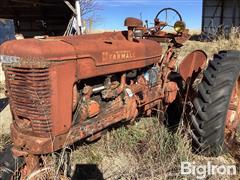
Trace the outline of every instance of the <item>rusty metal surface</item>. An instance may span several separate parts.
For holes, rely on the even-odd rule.
[[[225,143],[227,146],[229,150],[229,152],[234,158],[239,165],[240,161],[240,141],[239,136],[240,112],[240,85],[239,87],[240,80],[238,79],[232,91],[232,93],[228,110],[226,119],[225,136]]]
[[[128,27],[128,31],[66,37],[55,37],[38,40],[32,39],[6,42],[0,48],[0,54],[19,57],[18,62],[10,64],[4,63],[4,70],[6,75],[7,89],[14,121],[11,127],[11,137],[14,144],[13,153],[17,156],[31,157],[26,159],[27,163],[26,175],[36,167],[35,155],[39,155],[51,153],[75,142],[81,140],[93,140],[101,137],[103,131],[115,124],[121,122],[132,122],[141,114],[150,115],[158,106],[162,112],[175,100],[179,89],[176,82],[169,80],[169,75],[176,69],[176,48],[180,48],[180,44],[187,40],[188,31],[181,33],[167,33],[159,30],[160,23],[154,30],[143,27],[140,21],[130,18],[125,22]],[[196,71],[201,70],[206,62],[206,55],[201,51],[195,51],[185,58],[178,70],[185,81]],[[140,28],[145,34],[143,39],[138,39],[133,36],[135,30],[132,26]],[[167,39],[169,44],[167,52],[163,54],[159,39]],[[150,40],[154,37],[158,40]]]
[[[226,120],[225,136],[227,141],[226,143],[230,145],[231,145],[232,142],[234,142],[234,139],[236,136],[237,129],[240,123],[240,95],[239,97],[240,89],[240,80],[238,80],[235,85],[232,91],[232,93],[228,110]]]
[[[56,64],[50,67],[51,92],[52,96],[51,97],[51,104],[52,102],[51,110],[52,114],[51,119],[53,124],[52,127],[52,133],[54,136],[60,134],[65,133],[69,130],[71,126],[72,112],[73,105],[72,101],[73,97],[73,88],[76,81],[76,61],[71,61],[71,62],[59,64]]]
[[[194,72],[197,73],[199,71],[203,70],[206,65],[207,61],[207,56],[204,51],[198,50],[196,51],[195,51],[190,54],[185,58],[184,59],[179,66],[179,72],[184,81],[186,81],[190,78],[191,78]]]
[[[52,124],[50,119],[51,113],[50,109],[51,105],[50,99],[51,95],[50,88],[49,73],[48,69],[44,68],[34,69],[27,69],[16,68],[9,66],[4,66],[6,81],[7,95],[10,99],[10,104],[13,116],[18,126],[25,130],[29,132],[44,133],[51,132]]]
[[[165,102],[169,104],[170,104],[176,99],[177,93],[179,89],[176,83],[174,82],[169,82],[167,83],[166,84],[165,98]]]
[[[35,155],[29,154],[26,156],[25,157],[25,165],[21,170],[21,178],[19,179],[23,180],[28,179],[28,175],[32,173],[34,171],[40,168],[40,166],[39,157]]]
[[[124,22],[124,26],[131,27],[143,27],[143,23],[142,20],[135,18],[129,17],[127,18],[126,18]]]
[[[11,128],[13,140],[16,148],[24,147],[21,151],[35,154],[46,154],[60,149],[64,146],[75,142],[82,139],[90,137],[112,124],[125,120],[130,121],[135,119],[139,115],[138,107],[144,107],[145,112],[150,109],[159,104],[162,98],[166,95],[167,101],[172,102],[177,91],[176,83],[168,83],[166,90],[162,95],[162,86],[160,85],[153,87],[149,87],[147,82],[142,75],[138,80],[138,83],[127,85],[125,81],[125,75],[122,75],[121,85],[112,90],[114,93],[110,96],[105,98],[116,98],[103,107],[100,114],[100,108],[99,104],[91,100],[92,91],[91,87],[84,88],[84,100],[81,113],[81,118],[83,118],[80,123],[72,127],[70,132],[66,127],[71,124],[72,118],[67,116],[67,114],[71,114],[71,109],[72,103],[70,95],[62,97],[58,97],[58,101],[53,101],[54,107],[51,108],[62,108],[62,110],[58,110],[52,118],[53,123],[56,127],[52,130],[54,139],[50,137],[28,136],[14,123]],[[141,99],[133,94],[143,91],[143,96]],[[61,133],[64,131],[59,131],[61,127],[65,127],[66,133]],[[72,93],[71,88],[66,92],[66,87],[64,93],[71,93]],[[125,97],[118,96],[125,91]],[[59,120],[63,114],[65,118],[60,121]],[[65,103],[58,103],[61,98]],[[72,86],[68,86],[74,88],[74,82],[72,82]],[[65,88],[56,88],[57,89],[62,90]],[[92,119],[85,120],[90,117]],[[65,65],[62,67],[66,67],[66,63]],[[68,109],[69,113],[66,113]],[[62,93],[56,93],[59,94],[64,94]]]
[[[74,84],[80,79],[106,74],[119,71],[120,72],[153,64],[159,61],[161,51],[161,47],[155,43],[147,40],[143,42],[132,46],[142,48],[139,50],[147,50],[146,48],[156,48],[152,52],[148,52],[144,54],[134,50],[134,49],[122,52],[117,51],[115,56],[109,55],[109,60],[104,54],[105,60],[101,62],[105,64],[99,64],[101,67],[97,69],[97,64],[90,58],[81,59],[76,61],[74,60],[66,62],[53,64],[49,64],[49,67],[39,68],[33,68],[26,63],[21,64],[20,67],[12,67],[5,65],[5,69],[7,80],[7,88],[9,91],[10,102],[13,115],[15,121],[14,125],[18,127],[19,133],[21,132],[31,136],[41,138],[46,137],[54,145],[56,145],[59,149],[64,144],[56,144],[52,142],[55,137],[68,132],[72,126],[72,111],[74,104],[72,101],[76,96],[73,92]],[[126,116],[125,119],[131,119],[137,117],[137,106],[135,101],[128,98],[125,100],[129,110],[125,112]],[[92,104],[90,103],[85,111],[81,111],[83,118],[85,113],[87,117],[91,118],[98,114],[100,110],[96,103]],[[123,91],[125,87],[124,79],[122,79],[122,85],[116,89],[112,90],[113,94],[120,95]],[[44,146],[29,144],[30,140],[28,140],[21,145],[28,143],[26,151],[32,147],[36,151]],[[120,106],[111,105],[115,110],[120,108]],[[141,57],[134,62],[135,55]],[[115,61],[114,57],[118,58],[120,54],[120,61]],[[123,48],[129,49],[132,45],[130,44]],[[13,140],[14,139],[18,139],[15,133]],[[38,138],[30,138],[35,141]],[[149,46],[143,45],[146,42]],[[21,137],[20,142],[24,140]],[[153,53],[153,57],[149,56]],[[91,62],[90,66],[87,62]],[[112,119],[112,123],[114,123],[114,119]],[[124,116],[119,116],[123,119]],[[83,138],[81,135],[79,139]]]
[[[145,40],[138,42],[131,42],[127,40],[125,36],[126,32],[115,32],[111,33],[105,33],[98,35],[88,35],[69,37],[61,37],[42,39],[29,39],[10,41],[3,44],[0,48],[0,55],[6,55],[15,56],[27,59],[33,60],[37,59],[42,59],[46,61],[54,61],[80,59],[87,58],[91,58],[97,66],[112,64],[115,60],[115,63],[123,63],[131,61],[136,61],[143,60],[147,57],[160,57],[161,53],[160,46],[156,42]]]

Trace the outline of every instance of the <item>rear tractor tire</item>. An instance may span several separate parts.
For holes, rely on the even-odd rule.
[[[229,147],[235,135],[240,119],[240,52],[236,51],[223,51],[213,57],[215,58],[210,61],[208,66],[203,74],[203,78],[197,89],[196,95],[192,102],[193,104],[192,110],[189,115],[190,115],[191,136],[192,136],[193,150],[198,153],[208,156],[219,156]]]

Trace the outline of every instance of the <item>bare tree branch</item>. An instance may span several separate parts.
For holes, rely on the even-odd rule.
[[[88,15],[98,10],[100,10],[100,9],[97,3],[96,4],[96,0],[82,0],[80,1],[81,9],[81,15],[84,16]]]

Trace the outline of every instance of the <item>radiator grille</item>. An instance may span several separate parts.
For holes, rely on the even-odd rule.
[[[23,68],[4,66],[4,69],[6,77],[6,86],[9,98],[10,98],[10,103],[15,119],[19,121],[22,119],[26,119],[30,121],[31,126],[32,130],[36,133],[42,133],[51,132],[52,127],[52,123],[50,117],[51,113],[50,111],[51,107],[50,94],[50,85],[49,72],[48,68]]]

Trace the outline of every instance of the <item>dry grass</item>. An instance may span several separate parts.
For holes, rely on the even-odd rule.
[[[147,118],[133,126],[128,128],[122,127],[109,133],[98,142],[94,144],[81,146],[73,153],[73,164],[83,163],[86,164],[97,164],[103,173],[104,179],[157,179],[170,177],[175,178],[180,177],[180,162],[183,161],[192,160],[191,148],[189,142],[186,137],[181,136],[178,134],[169,133],[155,118]]]
[[[205,51],[209,58],[211,59],[214,53],[217,53],[222,50],[240,50],[240,41],[239,34],[233,33],[231,33],[228,39],[224,38],[223,36],[218,38],[219,39],[212,42],[206,42],[190,41],[186,42],[182,48],[181,47],[180,57],[182,58],[186,56],[189,53],[194,50],[201,50]]]
[[[229,164],[236,164],[232,157],[228,154],[217,158],[207,158],[202,156],[198,156],[192,153],[191,148],[191,142],[185,133],[185,135],[178,133],[174,134],[170,132],[154,118],[147,118],[142,120],[135,125],[129,128],[123,127],[113,131],[102,137],[102,139],[94,144],[81,146],[74,151],[72,155],[72,165],[74,166],[77,164],[97,165],[99,169],[103,174],[104,179],[110,180],[121,179],[151,180],[172,179],[186,179],[186,176],[180,175],[181,162],[186,161],[191,162],[195,162],[200,165],[205,165],[209,161],[216,165]],[[216,177],[207,177],[210,179],[238,179],[238,177]],[[189,179],[195,179],[194,177],[188,176]]]
[[[4,92],[4,83],[0,81],[0,98],[1,98],[5,97]]]
[[[0,131],[0,153],[4,148],[5,147],[11,143],[9,135],[3,134],[2,135]]]

